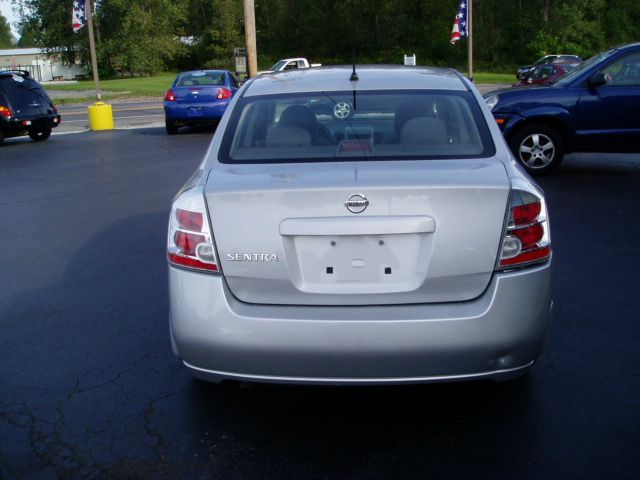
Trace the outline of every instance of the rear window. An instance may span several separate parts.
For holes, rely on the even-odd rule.
[[[480,158],[495,155],[495,148],[481,110],[471,92],[447,91],[367,91],[363,92],[317,92],[305,94],[273,95],[240,98],[235,106],[224,136],[219,158],[222,163],[265,163],[309,161],[435,159]]]
[[[220,86],[225,84],[225,74],[223,73],[197,72],[181,74],[174,85],[178,87],[183,86],[205,85],[203,86],[211,85]]]
[[[27,90],[42,90],[42,86],[29,77],[25,77],[17,74],[4,74],[0,76],[0,88],[7,93],[17,92],[21,93]]]

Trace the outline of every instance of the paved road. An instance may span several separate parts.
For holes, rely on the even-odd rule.
[[[168,336],[165,249],[166,221],[171,198],[197,165],[208,144],[211,132],[194,132],[168,138],[162,128],[60,135],[42,143],[11,139],[0,151],[0,293],[0,479],[61,478],[374,479],[406,478],[543,479],[640,478],[640,326],[638,310],[638,271],[640,264],[640,155],[587,155],[570,157],[556,175],[541,180],[549,199],[554,239],[554,278],[555,316],[546,352],[527,380],[502,384],[478,383],[380,388],[225,387],[194,382],[171,354]]]

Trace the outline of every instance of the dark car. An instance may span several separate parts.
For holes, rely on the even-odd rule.
[[[534,67],[545,64],[554,63],[576,63],[578,64],[583,62],[582,58],[576,55],[557,55],[547,55],[542,57],[532,64],[519,67],[516,74],[516,78],[519,80],[524,80]]]
[[[486,102],[516,158],[532,173],[547,173],[559,165],[565,153],[578,152],[640,152],[640,42],[610,49],[581,64],[551,85],[535,88],[518,87],[491,93],[484,96]]]
[[[164,103],[166,132],[171,135],[177,133],[180,126],[190,125],[215,124],[220,120],[233,96],[241,84],[231,72],[224,70],[200,70],[180,73],[174,81],[171,87],[165,94]]]
[[[523,80],[513,84],[513,86],[542,85],[548,85],[553,83],[569,71],[576,67],[579,64],[573,63],[563,63],[561,64],[545,64],[534,67]]]
[[[5,138],[22,136],[27,134],[35,141],[44,141],[50,136],[52,129],[60,124],[61,118],[52,102],[40,84],[31,78],[27,71],[0,71],[0,146]]]

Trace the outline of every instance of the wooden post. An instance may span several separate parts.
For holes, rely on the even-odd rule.
[[[472,24],[473,20],[472,7],[472,0],[467,0],[467,32],[468,36],[467,40],[468,52],[468,77],[471,82],[473,82],[473,35]]]
[[[93,74],[93,78],[95,83],[96,93],[96,100],[99,101],[101,100],[101,94],[97,61],[94,37],[93,24],[92,19],[91,0],[85,0],[85,11],[87,18],[87,26],[89,37],[89,42],[92,65]]]
[[[250,78],[257,74],[257,59],[256,38],[255,11],[254,0],[244,0],[244,15],[245,31],[246,45],[248,64],[248,74]]]

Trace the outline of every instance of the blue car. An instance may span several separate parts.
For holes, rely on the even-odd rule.
[[[233,96],[240,86],[240,82],[231,72],[224,70],[200,70],[180,73],[176,78],[170,88],[165,94],[164,103],[166,132],[170,135],[177,134],[180,126],[192,125],[217,124],[224,113]]]
[[[581,64],[551,85],[537,88],[516,88],[499,91],[483,96],[517,160],[532,174],[545,174],[558,167],[565,153],[578,152],[640,152],[640,42],[610,49]]]

